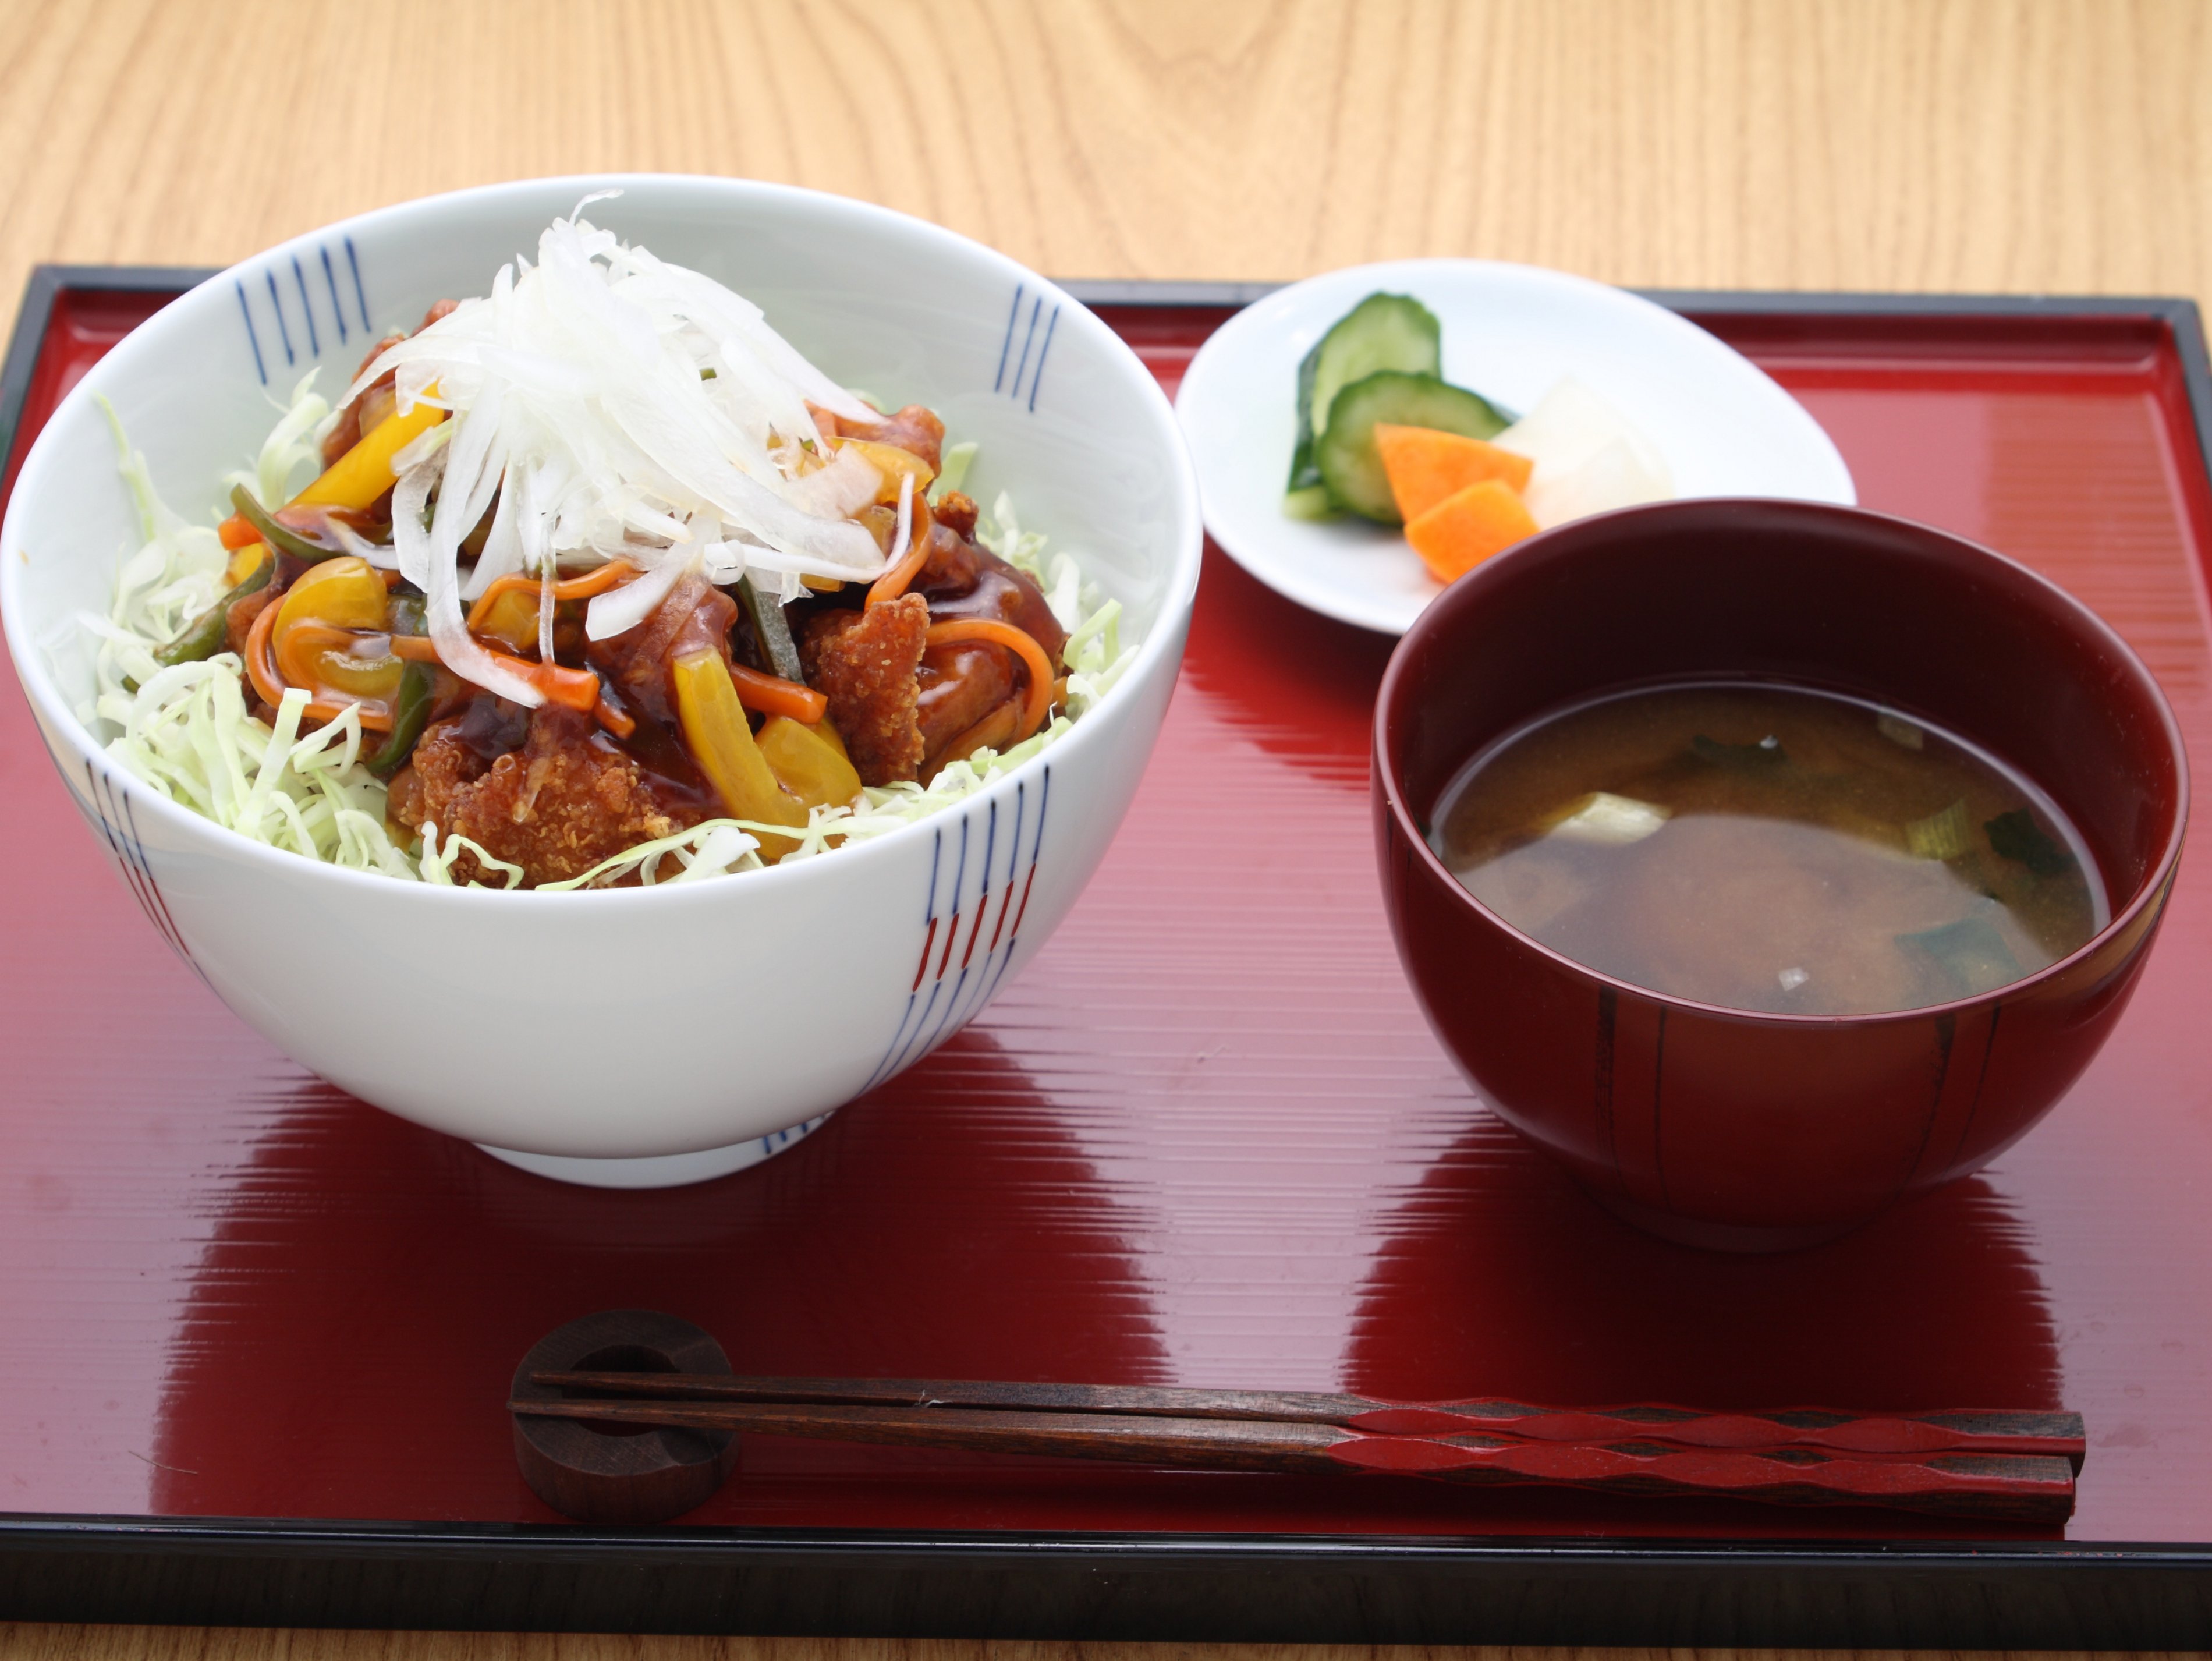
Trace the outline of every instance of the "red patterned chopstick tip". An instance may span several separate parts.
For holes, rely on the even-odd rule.
[[[1476,1428],[1531,1442],[1561,1444],[1609,1443],[1629,1439],[1664,1442],[1685,1447],[1739,1450],[1806,1448],[1876,1457],[1912,1458],[1952,1451],[2008,1453],[2067,1459],[2078,1470],[2087,1446],[2081,1415],[2070,1413],[1954,1410],[1927,1415],[1854,1414],[1826,1409],[1794,1409],[1758,1413],[1711,1413],[1674,1408],[1645,1407],[1590,1410],[1536,1408],[1521,1402],[1482,1402],[1383,1407],[1346,1418],[1347,1427],[1378,1434],[1449,1435]]]
[[[2063,1521],[2074,1509],[2072,1469],[2061,1458],[1954,1454],[1926,1462],[1776,1456],[1734,1451],[1633,1449],[1563,1442],[1477,1447],[1413,1437],[1358,1436],[1330,1450],[1330,1457],[1348,1469],[1496,1484],[1567,1485],[1622,1493],[1738,1499],[1771,1504],[1814,1505],[1859,1504],[2044,1522]]]

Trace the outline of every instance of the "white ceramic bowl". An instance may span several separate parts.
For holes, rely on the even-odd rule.
[[[841,1104],[920,1058],[975,1014],[1066,914],[1099,861],[1133,795],[1170,697],[1198,575],[1201,534],[1195,480],[1169,404],[1135,355],[1085,308],[1013,261],[946,230],[869,204],[790,188],[704,177],[623,176],[537,180],[477,189],[374,211],[259,254],[179,299],[121,343],[61,405],[23,465],[0,541],[0,607],[14,663],[64,782],[161,936],[246,1021],[313,1070],[368,1102],[556,1177],[625,1187],[696,1181],[767,1158]],[[1012,490],[1024,527],[1043,531],[1125,606],[1125,636],[1142,642],[1126,678],[1059,743],[960,806],[880,840],[783,867],[677,887],[551,895],[435,888],[338,868],[254,844],[169,801],[112,764],[76,711],[89,698],[90,666],[70,618],[106,610],[116,571],[139,538],[95,394],[110,399],[167,501],[188,515],[211,511],[222,472],[250,459],[276,415],[269,399],[319,363],[326,392],[342,387],[377,332],[415,324],[433,300],[486,292],[495,271],[592,190],[624,192],[589,210],[592,222],[736,288],[832,377],[897,403],[925,401],[981,449],[967,488],[983,503]]]

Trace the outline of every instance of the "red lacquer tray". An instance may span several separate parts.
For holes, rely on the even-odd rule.
[[[1030,968],[946,1049],[755,1171],[671,1193],[596,1193],[547,1183],[353,1102],[267,1047],[160,944],[52,779],[13,681],[0,694],[6,1057],[0,1104],[0,1609],[64,1617],[1021,1635],[2168,1647],[2212,1634],[2212,1070],[2201,1006],[2212,954],[2212,878],[2186,864],[2154,961],[2111,1048],[2046,1123],[1990,1170],[1816,1251],[1747,1260],[1669,1247],[1615,1222],[1478,1105],[1426,1030],[1401,977],[1378,904],[1367,814],[1367,717],[1389,642],[1304,614],[1210,553],[1182,684],[1136,805],[1093,885]],[[2062,1537],[1884,1514],[1669,1504],[1356,1480],[1180,1473],[758,1439],[724,1494],[679,1527],[616,1535],[564,1526],[521,1482],[500,1407],[514,1360],[547,1329],[590,1310],[637,1305],[682,1314],[717,1334],[740,1372],[1069,1379],[1732,1406],[2077,1407],[2090,1433],[2078,1515]],[[1662,296],[1752,355],[1803,400],[1843,448],[1867,504],[1960,531],[2037,565],[2100,610],[2150,661],[2211,777],[2205,348],[2186,301],[1931,301],[1715,295]],[[189,274],[46,271],[33,284],[4,384],[17,454],[75,376]],[[1086,291],[1168,385],[1242,293],[1096,285]]]

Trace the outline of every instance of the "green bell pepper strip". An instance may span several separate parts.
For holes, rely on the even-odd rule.
[[[738,580],[738,593],[771,672],[785,679],[805,684],[805,677],[797,649],[781,603],[764,600],[748,575]]]
[[[392,726],[384,748],[364,762],[369,771],[387,781],[406,763],[426,727],[434,690],[434,676],[428,665],[410,661],[406,666],[394,707]]]
[[[155,660],[164,667],[206,660],[222,649],[227,642],[227,616],[229,606],[238,599],[268,585],[275,563],[273,557],[262,559],[252,572],[173,639],[154,654]]]
[[[322,545],[278,522],[242,485],[234,488],[231,497],[234,509],[272,549],[311,563],[338,557],[345,551],[343,548]]]

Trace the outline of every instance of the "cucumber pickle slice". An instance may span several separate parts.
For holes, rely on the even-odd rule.
[[[1386,368],[1356,380],[1335,392],[1325,426],[1312,451],[1321,478],[1334,503],[1370,520],[1395,525],[1403,522],[1373,441],[1373,428],[1378,423],[1437,429],[1475,439],[1491,439],[1510,424],[1508,417],[1477,393],[1448,384],[1431,374],[1412,374]]]
[[[1298,434],[1287,489],[1294,496],[1319,488],[1324,481],[1316,456],[1318,439],[1327,429],[1334,400],[1344,387],[1382,369],[1434,376],[1441,373],[1440,325],[1435,316],[1413,297],[1377,292],[1367,296],[1328,330],[1300,362],[1297,389]]]

